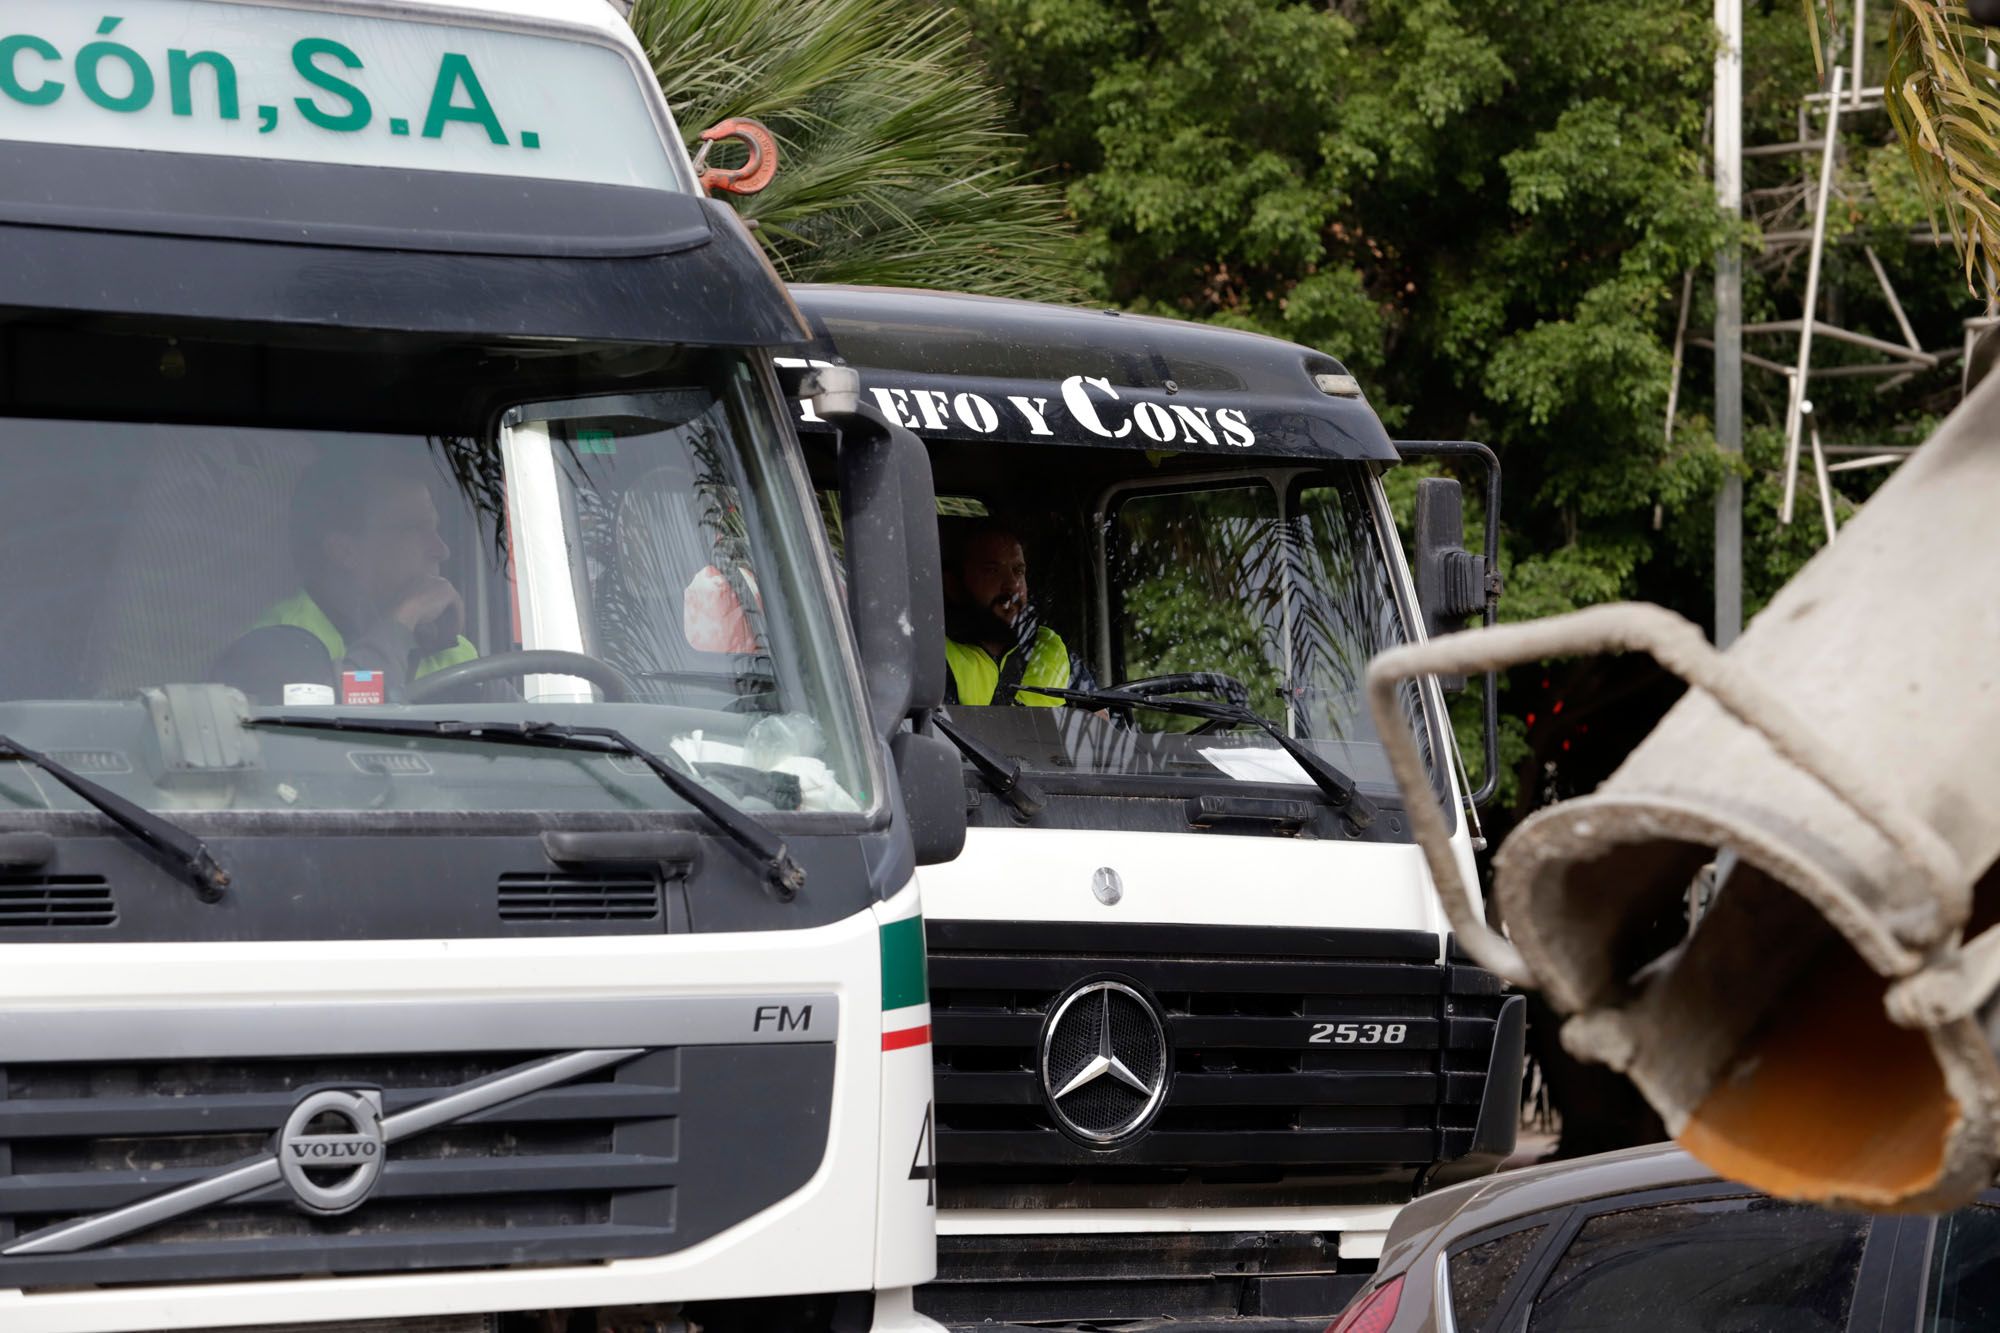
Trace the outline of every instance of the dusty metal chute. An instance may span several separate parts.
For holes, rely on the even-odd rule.
[[[1977,392],[1724,653],[1715,653],[1695,626],[1655,606],[1609,605],[1541,622],[1470,631],[1382,654],[1368,673],[1374,715],[1458,938],[1481,964],[1542,991],[1568,1017],[1562,1039],[1575,1054],[1625,1070],[1684,1145],[1721,1173],[1779,1195],[1882,1209],[1934,1210],[1962,1203],[1993,1180],[2000,1155],[2000,1076],[1986,1028],[2000,969],[2000,905],[2000,801],[2000,548],[1990,534],[2000,487],[2000,382]],[[1693,688],[1597,792],[1536,813],[1509,837],[1497,856],[1495,896],[1511,940],[1488,931],[1443,844],[1444,824],[1401,713],[1395,686],[1415,674],[1476,672],[1565,654],[1645,651]],[[1689,882],[1724,851],[1735,855],[1709,910],[1690,933],[1684,907]]]

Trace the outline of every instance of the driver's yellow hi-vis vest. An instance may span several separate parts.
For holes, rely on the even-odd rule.
[[[1014,649],[998,662],[982,647],[946,640],[946,652],[959,703],[972,706],[992,705],[1004,663],[1021,650]],[[1038,685],[1063,688],[1070,684],[1070,665],[1067,647],[1055,632],[1042,626],[1027,651],[1029,656],[1020,680],[1023,687]],[[1025,688],[1015,694],[1013,703],[1034,706],[1060,706],[1065,701],[1051,696],[1029,693]]]
[[[346,656],[344,637],[330,619],[305,590],[300,591],[269,608],[251,628],[256,629],[281,625],[305,629],[321,642],[336,667]],[[421,659],[414,670],[412,679],[478,658],[478,651],[470,641],[461,635],[454,646]]]

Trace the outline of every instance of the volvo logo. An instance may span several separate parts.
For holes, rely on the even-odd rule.
[[[1095,980],[1074,988],[1054,1005],[1043,1029],[1038,1070],[1044,1094],[1059,1128],[1093,1147],[1110,1147],[1138,1135],[1150,1124],[1164,1100],[1169,1071],[1164,1024],[1154,1004],[1131,985],[1116,980]]]
[[[276,1153],[281,1177],[301,1207],[318,1215],[336,1215],[356,1209],[367,1197],[380,1177],[385,1156],[381,1092],[373,1090],[326,1090],[310,1093],[296,1104],[278,1134]]]

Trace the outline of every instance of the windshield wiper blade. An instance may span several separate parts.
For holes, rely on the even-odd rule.
[[[961,752],[991,789],[1025,818],[1033,818],[1047,805],[1047,797],[1040,787],[1024,776],[1020,765],[1005,755],[973,737],[939,714],[933,713],[930,719],[937,730]]]
[[[1226,702],[1189,699],[1170,696],[1143,696],[1114,689],[1088,691],[1037,685],[1028,688],[1033,692],[1093,706],[1145,708],[1181,715],[1253,726],[1267,733],[1300,767],[1354,832],[1365,830],[1373,821],[1377,807],[1360,793],[1354,780],[1304,743],[1286,734],[1279,725],[1243,705]]]
[[[547,722],[500,722],[340,716],[260,715],[245,718],[245,725],[463,739],[531,748],[627,756],[645,765],[677,796],[688,802],[752,856],[781,902],[793,900],[807,877],[784,841],[751,815],[714,794],[696,777],[672,766],[667,760],[612,728],[566,725]]]
[[[6,736],[0,734],[0,761],[12,759],[27,762],[42,770],[129,833],[188,880],[203,903],[219,902],[231,878],[220,866],[200,838],[168,820],[87,779],[47,755],[31,749]]]

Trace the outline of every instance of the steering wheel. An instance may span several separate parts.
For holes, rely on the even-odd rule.
[[[1158,675],[1124,683],[1116,687],[1121,692],[1145,698],[1188,693],[1206,693],[1220,696],[1224,701],[1240,707],[1248,707],[1250,694],[1246,684],[1226,673],[1210,671],[1196,671]],[[1207,735],[1217,728],[1229,724],[1213,719],[1203,721],[1187,735]]]
[[[405,700],[412,704],[428,703],[447,696],[460,688],[492,680],[542,674],[578,677],[598,686],[607,702],[626,702],[632,697],[632,685],[618,669],[596,657],[564,650],[516,650],[470,660],[425,675],[412,682],[405,691]]]

